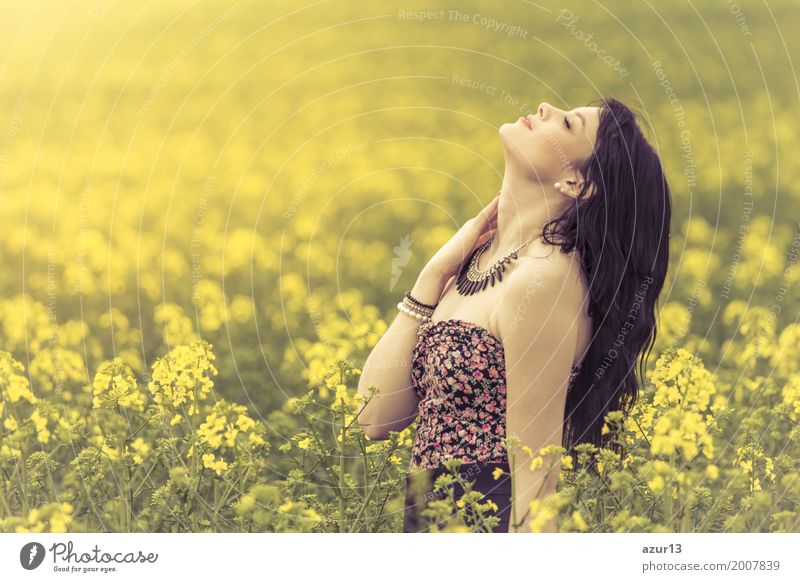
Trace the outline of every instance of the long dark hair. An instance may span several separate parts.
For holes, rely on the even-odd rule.
[[[564,254],[578,248],[589,292],[588,312],[593,324],[591,345],[582,360],[579,372],[567,394],[564,415],[563,445],[576,462],[575,445],[586,442],[620,452],[618,445],[607,441],[601,431],[608,411],[621,410],[627,413],[637,400],[639,385],[634,364],[639,357],[639,376],[644,382],[645,364],[656,337],[656,306],[667,273],[669,258],[669,240],[672,208],[670,190],[657,153],[647,141],[636,123],[637,113],[617,99],[603,98],[600,105],[600,121],[593,153],[577,167],[584,181],[575,203],[565,212],[544,226],[542,240],[558,246]]]

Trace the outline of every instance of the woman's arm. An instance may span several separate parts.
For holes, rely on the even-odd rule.
[[[358,387],[358,393],[369,398],[369,387],[373,385],[378,387],[380,391],[367,405],[358,418],[359,425],[369,438],[377,440],[386,439],[390,431],[399,431],[411,424],[416,416],[419,399],[416,394],[411,374],[411,354],[417,340],[417,333],[420,321],[400,311],[374,348],[363,365]],[[446,277],[434,269],[423,269],[411,291],[413,297],[423,303],[437,304],[446,284]]]
[[[507,435],[519,439],[519,444],[513,447],[515,465],[513,469],[514,513],[521,532],[531,532],[531,513],[527,515],[532,501],[555,493],[560,471],[560,461],[546,478],[547,462],[531,471],[531,459],[521,447],[529,447],[535,459],[544,446],[562,444],[563,419],[568,379],[576,350],[580,308],[582,303],[579,265],[568,256],[553,252],[550,259],[521,261],[509,280],[509,292],[503,299],[499,311],[498,326],[503,340],[506,362],[507,412]],[[555,516],[545,522],[542,531],[556,533],[556,520]],[[508,531],[516,531],[512,522]]]
[[[367,405],[358,418],[362,430],[370,439],[387,439],[390,431],[399,431],[411,424],[418,413],[419,402],[411,376],[411,355],[417,340],[417,332],[420,321],[404,313],[400,312],[370,353],[363,367],[357,392],[367,399],[370,386],[377,386],[380,391]],[[495,196],[478,214],[465,222],[452,238],[441,247],[422,270],[411,292],[412,296],[420,302],[433,305],[438,303],[448,279],[454,278],[473,250],[493,234],[496,225],[499,196]]]

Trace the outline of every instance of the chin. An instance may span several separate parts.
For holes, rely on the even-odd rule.
[[[521,127],[521,124],[517,123],[503,123],[498,130],[501,141],[504,146],[514,149],[523,148],[525,143],[525,136],[528,131],[527,127]]]
[[[499,133],[509,132],[518,133],[521,125],[519,122],[508,122],[502,124],[499,129]]]

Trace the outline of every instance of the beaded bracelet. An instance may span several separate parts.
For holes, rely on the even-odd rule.
[[[432,318],[428,315],[424,315],[409,308],[402,301],[397,304],[397,308],[401,311],[414,318],[421,321],[428,321]]]
[[[430,320],[433,313],[437,305],[428,305],[417,300],[408,292],[406,292],[403,299],[397,306],[399,310],[419,320]]]
[[[415,299],[408,292],[403,299],[403,304],[407,307],[413,311],[420,313],[426,316],[431,316],[434,312],[436,308],[436,305],[428,305],[420,302]]]
[[[410,293],[410,291],[407,291],[404,297],[410,301],[414,305],[426,309],[434,310],[436,307],[436,305],[431,305],[423,303],[413,297]]]

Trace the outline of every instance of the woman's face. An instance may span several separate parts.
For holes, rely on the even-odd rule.
[[[515,122],[502,124],[499,131],[506,154],[506,160],[517,165],[524,174],[534,181],[545,183],[552,183],[563,178],[567,169],[576,167],[578,163],[591,155],[594,147],[599,121],[600,108],[587,106],[569,110],[562,110],[543,101],[536,112],[520,118]]]

